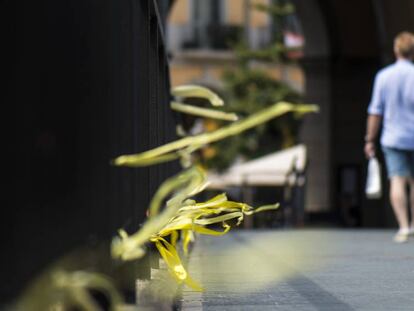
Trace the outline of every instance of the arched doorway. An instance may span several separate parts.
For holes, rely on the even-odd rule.
[[[295,0],[298,12],[304,27],[306,42],[305,58],[303,63],[306,83],[305,91],[308,101],[316,101],[321,107],[321,115],[307,118],[303,138],[310,147],[310,156],[314,161],[310,167],[308,196],[309,210],[313,210],[313,203],[321,203],[323,197],[328,204],[326,209],[319,209],[326,212],[327,218],[346,224],[343,209],[355,208],[359,225],[371,227],[394,226],[395,222],[386,195],[380,200],[366,200],[364,194],[366,162],[362,150],[365,131],[366,111],[370,98],[373,79],[378,69],[393,62],[392,43],[394,36],[402,30],[414,30],[414,3],[408,0],[399,2],[398,6],[388,1],[349,1]]]

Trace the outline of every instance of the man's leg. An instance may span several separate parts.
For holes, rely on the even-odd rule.
[[[411,231],[413,231],[414,227],[414,179],[412,178],[410,178],[410,198],[411,216]]]
[[[390,193],[391,204],[398,222],[400,230],[408,230],[409,226],[408,218],[407,201],[408,203],[406,191],[407,178],[398,176],[392,176],[390,182],[391,182]],[[413,200],[414,195],[412,190],[411,193],[411,200]]]
[[[399,230],[394,237],[394,241],[399,243],[406,242],[410,233],[408,211],[407,205],[409,196],[406,188],[409,182],[411,187],[411,180],[414,175],[414,167],[410,167],[414,162],[414,155],[406,151],[387,147],[383,147],[384,154],[386,162],[388,174],[390,178],[390,198],[391,204],[399,226]],[[412,164],[410,159],[411,155],[413,160]]]

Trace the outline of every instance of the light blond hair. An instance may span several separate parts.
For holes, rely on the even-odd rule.
[[[398,57],[399,56],[408,59],[413,59],[414,57],[414,34],[413,34],[409,32],[405,31],[400,33],[395,37],[394,44],[394,50]]]

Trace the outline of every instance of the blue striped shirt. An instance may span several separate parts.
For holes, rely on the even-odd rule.
[[[383,146],[407,150],[414,150],[414,66],[409,60],[399,59],[393,64],[386,67],[378,72],[375,79],[371,102],[368,108],[368,114],[379,115],[383,117],[383,124],[381,138],[381,143]]]

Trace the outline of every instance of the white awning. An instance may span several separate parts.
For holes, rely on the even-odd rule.
[[[279,186],[287,184],[291,184],[295,182],[294,177],[289,174],[293,171],[304,172],[306,164],[306,146],[302,144],[270,154],[260,158],[231,166],[228,170],[223,173],[219,174],[212,172],[208,174],[209,188],[214,189],[220,189],[232,186],[241,186],[245,185],[254,186]]]

